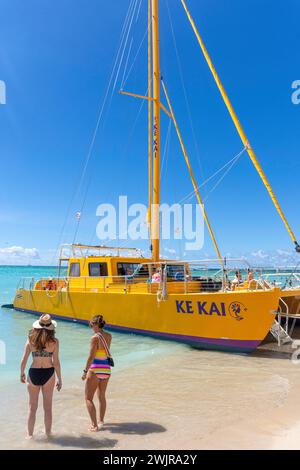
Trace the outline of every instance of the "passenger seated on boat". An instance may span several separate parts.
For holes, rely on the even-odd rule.
[[[231,289],[234,290],[240,285],[244,282],[243,281],[240,271],[236,271],[235,274],[235,276],[231,283]]]
[[[55,281],[51,278],[49,278],[49,280],[47,282],[46,286],[46,290],[56,290],[56,285]]]
[[[249,268],[248,267],[247,273],[248,281],[249,283],[254,280],[254,275],[253,271]]]
[[[134,273],[132,269],[127,269],[127,271],[125,277],[127,281],[132,281],[134,278]]]
[[[152,276],[152,283],[157,283],[161,282],[161,270],[159,269],[155,271]]]

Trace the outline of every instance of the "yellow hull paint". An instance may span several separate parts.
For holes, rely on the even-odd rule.
[[[158,301],[157,295],[143,292],[139,293],[115,293],[70,291],[66,292],[21,289],[17,291],[14,303],[16,309],[38,314],[45,313],[71,321],[88,321],[95,314],[103,314],[107,323],[111,328],[170,339],[214,349],[221,349],[239,351],[252,351],[267,336],[274,319],[274,312],[278,307],[280,290],[276,289],[268,291],[248,291],[183,294],[179,293],[169,294],[166,300]]]

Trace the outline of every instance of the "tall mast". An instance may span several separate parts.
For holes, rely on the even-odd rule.
[[[153,196],[152,215],[151,219],[152,223],[152,257],[154,262],[158,262],[160,258],[160,70],[159,47],[159,17],[158,0],[152,0],[152,41],[153,63],[153,134],[154,138],[153,147]]]
[[[152,25],[151,16],[151,6],[152,0],[148,0],[148,219],[149,231],[151,242],[151,251],[153,246],[152,241],[152,214],[153,192],[153,134],[152,111],[152,46],[151,42],[152,40],[151,23]]]

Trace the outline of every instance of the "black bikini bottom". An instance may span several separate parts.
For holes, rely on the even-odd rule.
[[[54,367],[50,367],[52,368],[30,368],[29,371],[29,377],[33,385],[40,386],[44,386],[53,375],[55,370]]]

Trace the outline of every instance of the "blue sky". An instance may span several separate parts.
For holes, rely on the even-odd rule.
[[[75,0],[1,0],[0,57],[0,80],[6,81],[7,103],[0,106],[0,146],[1,172],[0,207],[0,263],[23,262],[49,263],[59,242],[73,241],[76,224],[75,214],[86,200],[76,241],[85,242],[100,242],[94,237],[97,223],[96,208],[101,203],[116,203],[119,195],[128,195],[129,202],[147,203],[147,106],[138,114],[141,104],[138,100],[118,95],[124,68],[124,62],[110,104],[106,106],[86,172],[80,180],[119,42],[121,31],[130,1]],[[300,239],[299,196],[299,172],[300,106],[291,104],[292,82],[300,78],[299,23],[300,4],[298,0],[187,0],[188,5],[248,136],[294,230]],[[241,150],[242,146],[211,76],[179,0],[169,0],[169,7],[189,102],[197,143],[193,139],[174,47],[166,0],[161,0],[161,68],[199,184],[211,175]],[[222,183],[208,198],[206,206],[223,254],[238,256],[246,254],[261,262],[273,257],[276,262],[295,260],[289,253],[293,246],[246,154],[244,154]],[[166,155],[162,175],[162,202],[177,203],[192,190],[191,184],[173,128],[168,151]],[[124,89],[144,94],[147,87],[147,49],[144,41]],[[147,0],[141,0],[141,11],[135,16],[128,44],[132,43],[129,67],[133,61],[146,30]],[[162,254],[175,250],[180,257],[184,255],[183,242],[171,241],[162,243]],[[198,259],[214,252],[207,233],[202,252],[193,252],[189,256]],[[163,117],[162,146],[166,139],[168,119]]]

